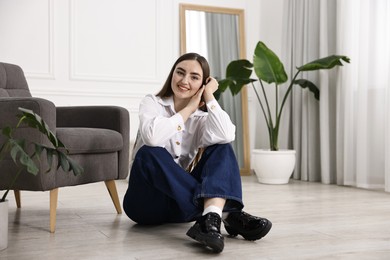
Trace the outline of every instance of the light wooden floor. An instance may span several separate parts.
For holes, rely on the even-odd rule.
[[[209,259],[217,257],[223,259],[390,259],[390,194],[331,185],[294,181],[287,185],[263,185],[257,183],[254,176],[243,177],[244,200],[247,212],[269,218],[274,225],[267,237],[255,242],[246,241],[241,238],[230,238],[226,236],[226,230],[221,231],[225,236],[225,250],[219,255],[210,254],[184,234],[192,224],[172,224],[155,227],[140,227],[127,218],[125,214],[117,215],[104,184],[100,183],[60,189],[56,233],[49,234],[49,194],[40,192],[22,192],[22,210],[17,210],[12,196],[10,196],[9,231],[9,248],[0,252],[0,260],[10,259],[25,260],[38,259]],[[117,181],[117,187],[122,199],[127,187],[127,181]]]

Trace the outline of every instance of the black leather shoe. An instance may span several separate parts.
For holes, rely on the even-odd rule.
[[[214,252],[219,253],[223,251],[224,245],[224,239],[220,232],[221,221],[221,217],[216,213],[211,212],[198,219],[194,225],[187,231],[187,235],[192,238],[206,246],[211,248]]]
[[[231,212],[225,220],[223,220],[226,230],[231,236],[235,236],[240,235],[244,237],[244,239],[253,241],[260,239],[266,235],[270,231],[272,224],[268,219],[253,216],[245,212],[241,211],[242,212]]]

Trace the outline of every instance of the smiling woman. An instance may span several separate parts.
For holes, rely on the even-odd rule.
[[[220,79],[225,77],[225,68],[230,61],[240,58],[245,58],[244,14],[244,10],[236,9],[184,4],[180,4],[180,23],[181,53],[192,52],[197,52],[206,58],[209,61],[212,78]],[[236,127],[236,138],[232,145],[235,154],[239,164],[241,175],[250,175],[249,135],[248,128],[247,93],[245,88],[237,97],[233,97],[228,91],[224,93],[220,96],[218,101],[221,106],[229,115]]]
[[[209,65],[204,57],[196,53],[186,53],[179,57],[173,65],[162,89],[158,95],[149,94],[141,100],[139,112],[140,124],[140,138],[134,150],[135,156],[131,170],[128,189],[124,198],[123,206],[126,213],[132,220],[140,224],[151,224],[176,223],[197,221],[185,234],[219,254],[224,248],[224,238],[220,232],[223,211],[225,213],[224,225],[228,233],[233,236],[241,235],[248,240],[258,240],[268,233],[272,225],[267,219],[255,217],[242,211],[243,205],[240,169],[230,142],[234,141],[236,128],[227,114],[215,99],[214,94],[218,88],[218,82],[209,76]],[[195,167],[189,167],[197,156],[200,149],[204,152]],[[202,105],[207,106],[207,113],[198,108]]]

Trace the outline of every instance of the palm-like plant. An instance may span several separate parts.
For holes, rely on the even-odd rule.
[[[36,163],[44,151],[46,152],[47,160],[49,167],[47,170],[48,173],[52,168],[54,156],[58,158],[57,169],[60,167],[66,172],[73,171],[74,175],[82,174],[83,168],[67,156],[68,151],[64,145],[50,130],[48,126],[41,117],[30,110],[23,108],[18,109],[22,112],[17,116],[20,118],[16,127],[14,128],[7,126],[2,129],[2,134],[5,138],[5,142],[0,147],[0,162],[6,155],[10,155],[14,163],[18,166],[18,170],[16,173],[14,178],[1,198],[0,202],[3,202],[14,185],[16,181],[24,169],[28,172],[34,175],[38,175],[39,169]],[[52,147],[45,146],[37,143],[29,143],[24,139],[15,139],[13,136],[14,131],[24,124],[25,124],[32,128],[34,128],[46,136],[52,145]],[[32,147],[32,152],[28,153],[30,144]]]
[[[254,52],[253,63],[245,59],[235,60],[229,63],[226,70],[226,78],[219,81],[219,92],[224,92],[228,87],[233,95],[237,95],[246,84],[251,84],[257,97],[259,103],[266,122],[269,136],[270,150],[275,151],[279,149],[278,144],[279,129],[281,117],[285,104],[294,85],[298,85],[314,93],[314,97],[319,101],[320,92],[317,86],[312,82],[306,79],[296,79],[301,72],[308,71],[312,71],[324,69],[330,69],[336,66],[342,66],[342,61],[349,63],[350,59],[348,57],[339,55],[333,55],[313,61],[296,68],[297,70],[289,84],[286,92],[282,98],[280,104],[279,91],[279,86],[288,80],[283,64],[275,53],[267,47],[261,40],[257,45]],[[273,83],[275,87],[275,114],[273,118],[270,106],[263,82]],[[258,80],[261,88],[261,92],[263,96],[263,101],[260,97],[259,93],[254,84]],[[250,78],[254,69],[257,79]]]

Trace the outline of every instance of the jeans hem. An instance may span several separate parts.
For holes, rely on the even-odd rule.
[[[202,198],[204,199],[207,198],[222,198],[228,200],[232,200],[240,204],[242,209],[244,205],[242,199],[238,197],[226,195],[214,194],[199,194],[194,197],[194,204],[198,207],[200,206],[198,200]]]

